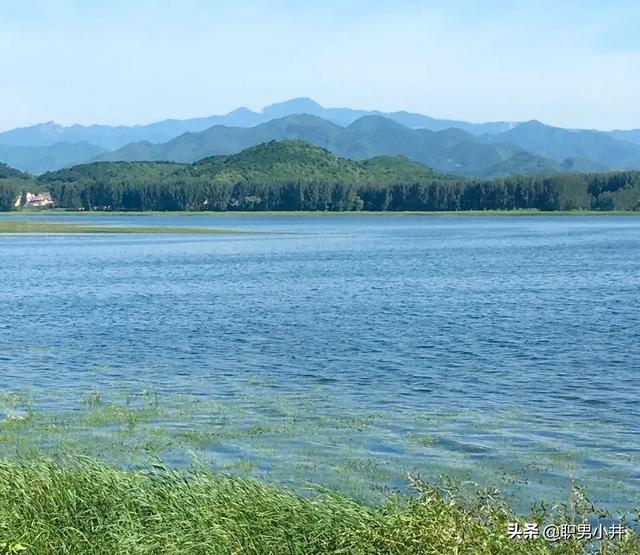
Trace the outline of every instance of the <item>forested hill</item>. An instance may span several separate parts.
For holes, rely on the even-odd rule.
[[[134,210],[437,210],[535,209],[546,210],[595,209],[640,210],[640,171],[582,175],[568,174],[521,176],[493,179],[471,179],[443,175],[404,157],[379,157],[359,162],[336,157],[327,150],[298,141],[272,141],[245,150],[235,155],[210,157],[192,164],[157,162],[97,162],[45,174],[39,178],[39,185],[50,190],[57,206],[72,209]]]
[[[0,161],[0,179],[15,178],[22,179],[26,179],[30,177],[28,175],[5,164]]]
[[[235,155],[208,157],[186,168],[186,172],[193,177],[201,177],[214,176],[217,181],[230,183],[245,182],[264,183],[268,182],[279,183],[290,181],[344,183],[357,183],[362,182],[383,183],[403,181],[419,181],[436,177],[445,178],[442,174],[437,173],[423,165],[402,156],[382,156],[359,162],[335,156],[325,149],[300,141],[286,141],[272,141],[249,148]]]
[[[17,196],[25,187],[25,183],[29,182],[30,176],[10,167],[4,163],[0,163],[0,211],[7,211],[13,208]]]

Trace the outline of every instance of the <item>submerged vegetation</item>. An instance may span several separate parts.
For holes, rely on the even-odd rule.
[[[185,468],[198,463],[218,472],[246,476],[287,487],[297,492],[335,490],[363,503],[378,504],[390,495],[407,494],[406,472],[420,475],[432,483],[444,477],[472,489],[478,484],[508,492],[510,506],[525,512],[533,498],[548,503],[568,497],[572,479],[608,510],[629,512],[640,505],[639,493],[626,483],[628,472],[638,464],[637,455],[610,454],[606,445],[581,452],[544,441],[534,444],[529,454],[513,448],[511,461],[497,460],[483,439],[490,435],[495,443],[505,429],[527,427],[532,421],[530,415],[496,411],[488,419],[477,415],[471,429],[466,411],[398,411],[395,415],[366,411],[320,411],[327,398],[320,391],[310,391],[301,398],[274,393],[267,384],[253,383],[254,394],[243,394],[232,400],[206,399],[198,395],[160,394],[153,390],[133,391],[116,389],[87,390],[80,399],[62,392],[33,396],[26,392],[0,394],[0,457],[17,462],[50,458],[55,460],[89,456],[117,467],[141,468],[150,460],[162,460],[174,467]],[[592,466],[579,463],[586,459],[607,461],[607,467],[594,475]],[[563,426],[553,423],[541,431],[562,432]],[[477,454],[482,453],[484,464],[477,465]],[[613,490],[617,492],[615,501],[610,497]]]
[[[130,226],[114,226],[80,225],[73,223],[65,223],[30,221],[0,221],[0,233],[7,233],[11,234],[20,233],[48,233],[55,234],[86,233],[133,234],[236,234],[249,233],[240,231],[216,229],[187,227]]]
[[[508,539],[508,523],[540,522],[556,524],[610,522],[575,489],[567,489],[556,498],[568,500],[555,506],[539,494],[527,498],[540,500],[533,509],[517,508],[493,487],[486,489],[452,474],[450,480],[428,477],[433,487],[412,476],[423,473],[411,462],[410,451],[432,459],[439,451],[450,469],[464,460],[461,443],[450,440],[456,421],[467,420],[469,415],[425,410],[398,415],[406,431],[391,422],[392,435],[384,413],[317,410],[326,400],[316,390],[289,396],[275,393],[268,382],[251,380],[251,392],[223,401],[196,395],[162,394],[150,389],[134,392],[124,389],[83,390],[82,395],[59,391],[0,393],[0,553],[87,555],[126,554],[332,554],[583,554],[640,555],[639,537],[630,531],[621,541],[603,542],[591,550],[586,540],[549,543],[541,539]],[[552,444],[535,446],[538,471],[570,474],[575,453]],[[474,424],[483,435],[529,417],[523,414],[492,412],[490,422],[474,417]],[[401,465],[371,451],[376,446],[389,453],[404,451]],[[483,465],[494,479],[496,469],[485,456]],[[502,469],[507,483],[514,479],[509,468]]]
[[[432,487],[409,476],[416,494],[411,497],[389,497],[382,506],[367,506],[331,492],[308,498],[252,480],[213,473],[202,467],[179,473],[158,465],[139,471],[124,471],[87,459],[59,463],[43,460],[17,463],[0,462],[0,553],[91,555],[142,554],[184,555],[243,554],[275,554],[326,555],[335,553],[368,555],[385,554],[531,555],[591,553],[629,555],[640,553],[640,536],[626,528],[622,538],[593,544],[588,539],[548,542],[541,537],[529,539],[511,539],[508,534],[509,523],[581,524],[588,524],[592,509],[577,491],[574,505],[547,510],[540,508],[526,519],[516,517],[495,492],[481,492],[471,499],[464,499],[453,490]]]

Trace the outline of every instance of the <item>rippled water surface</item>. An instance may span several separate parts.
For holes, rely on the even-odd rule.
[[[572,478],[608,508],[627,509],[640,505],[640,218],[624,217],[228,216],[81,217],[82,223],[211,227],[265,232],[257,235],[0,235],[0,387],[9,421],[11,392],[28,397],[31,411],[68,416],[97,407],[133,406],[152,391],[154,411],[123,429],[106,417],[102,428],[86,418],[68,428],[95,455],[114,432],[123,446],[162,436],[153,448],[164,461],[185,465],[187,451],[210,464],[295,485],[312,482],[359,494],[402,486],[407,470],[431,479],[441,474],[463,475],[484,484],[499,484],[522,503],[542,495],[565,499]],[[15,435],[5,439],[4,454],[16,452]],[[45,444],[52,434],[40,427],[38,441]],[[81,218],[55,216],[55,221],[77,221]],[[29,430],[26,424],[20,445],[24,446]]]

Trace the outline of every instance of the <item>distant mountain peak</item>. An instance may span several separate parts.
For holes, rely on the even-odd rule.
[[[282,124],[288,124],[312,126],[317,126],[322,128],[329,127],[335,127],[337,125],[317,115],[306,113],[300,113],[298,114],[289,114],[284,116],[271,119],[266,122],[256,126],[262,128]]]
[[[52,120],[40,123],[39,123],[29,127],[25,127],[17,128],[19,130],[38,129],[45,132],[58,132],[63,130],[65,128],[61,125]]]
[[[368,130],[373,130],[377,131],[384,130],[406,130],[407,127],[389,118],[379,115],[367,115],[359,118],[348,126],[349,129],[361,131]]]
[[[541,129],[546,128],[551,128],[551,126],[545,124],[538,120],[534,119],[533,119],[526,122],[523,122],[518,125],[514,126],[517,128],[517,127],[524,128],[537,128]]]
[[[324,109],[322,106],[312,99],[307,97],[299,97],[264,107],[261,112],[262,114],[270,116],[276,115],[288,115],[292,113],[306,113],[316,115],[323,113]]]
[[[248,108],[244,106],[239,107],[233,110],[227,114],[228,116],[233,115],[241,115],[254,114],[254,112]]]
[[[64,126],[61,125],[52,120],[43,123],[37,124],[33,127],[39,128],[46,132],[60,133],[64,130]]]

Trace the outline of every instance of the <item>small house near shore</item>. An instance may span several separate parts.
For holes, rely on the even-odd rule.
[[[27,192],[20,195],[15,202],[15,208],[26,207],[52,208],[54,204],[49,192],[35,193]]]

